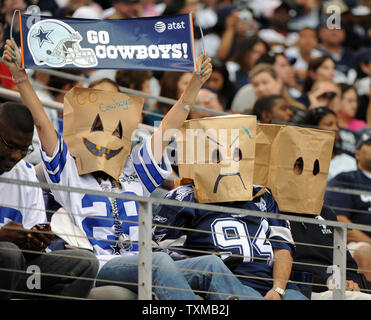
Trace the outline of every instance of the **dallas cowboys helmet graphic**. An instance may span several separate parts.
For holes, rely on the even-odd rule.
[[[32,26],[28,34],[28,46],[34,60],[37,65],[47,65],[53,67],[62,67],[68,64],[72,64],[78,67],[93,67],[97,65],[97,59],[94,52],[91,48],[81,48],[80,44],[79,44],[82,39],[81,35],[68,25],[61,21],[50,19],[46,19],[38,22]]]

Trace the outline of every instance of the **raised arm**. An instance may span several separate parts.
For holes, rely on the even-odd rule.
[[[41,103],[32,86],[24,69],[18,69],[16,62],[19,66],[21,63],[21,58],[19,49],[14,40],[7,40],[6,42],[2,59],[5,64],[11,72],[14,80],[17,84],[17,87],[21,96],[22,101],[31,111],[40,141],[42,148],[48,156],[52,156],[52,154],[58,141],[58,138],[55,129],[49,119]]]
[[[156,161],[160,163],[165,149],[169,142],[167,134],[168,130],[174,130],[179,129],[187,118],[192,107],[196,99],[200,89],[209,78],[212,72],[211,58],[207,57],[207,53],[205,52],[197,58],[197,62],[198,72],[193,73],[192,78],[182,95],[165,116],[163,119],[159,128],[152,136],[151,145],[152,151]]]

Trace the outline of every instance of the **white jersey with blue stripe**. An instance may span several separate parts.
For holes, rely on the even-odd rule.
[[[41,151],[45,176],[48,182],[61,185],[86,189],[87,193],[66,192],[59,190],[52,190],[54,198],[69,214],[75,225],[79,227],[88,238],[94,248],[94,252],[100,259],[107,260],[117,255],[138,253],[138,205],[136,201],[116,198],[117,210],[116,218],[113,208],[113,204],[108,197],[88,194],[88,190],[102,191],[102,187],[91,173],[79,176],[75,160],[69,152],[67,146],[62,137],[58,134],[58,143],[51,158]],[[156,163],[151,150],[151,138],[135,146],[127,159],[122,173],[119,178],[121,189],[114,187],[108,182],[112,192],[133,194],[139,196],[149,196],[171,173],[171,166],[165,152],[161,166]],[[115,242],[116,233],[118,228],[125,234],[129,236],[132,244],[124,248],[119,248]]]
[[[30,229],[35,225],[41,223],[45,223],[47,220],[45,212],[45,207],[41,188],[32,186],[20,185],[0,182],[0,228],[4,225],[11,221],[17,222],[22,224],[24,228]],[[13,167],[13,169],[0,175],[3,178],[20,180],[34,182],[38,182],[34,166],[22,160]]]

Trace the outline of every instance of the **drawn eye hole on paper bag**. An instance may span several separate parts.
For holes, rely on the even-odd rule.
[[[320,214],[322,208],[328,173],[335,137],[335,133],[331,131],[283,125],[267,124],[262,124],[258,123],[257,130],[254,176],[254,184],[266,186],[271,190],[278,204],[280,211],[297,213]]]
[[[181,178],[193,180],[196,199],[202,203],[249,200],[252,196],[252,182],[254,165],[256,120],[256,116],[234,115],[213,117],[189,120],[185,122],[177,137],[177,151],[179,174]]]
[[[131,136],[137,127],[140,120],[144,101],[143,98],[122,93],[82,88],[74,88],[65,94],[63,119],[64,125],[64,131],[63,136],[71,155],[75,157],[79,174],[81,175],[97,171],[103,171],[117,180],[121,173],[126,160],[131,150]]]

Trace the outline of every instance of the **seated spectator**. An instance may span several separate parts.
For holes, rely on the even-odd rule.
[[[269,45],[262,40],[256,36],[252,36],[248,38],[243,38],[238,44],[233,60],[226,62],[226,65],[230,75],[230,80],[236,83],[237,89],[249,83],[249,74],[254,65],[261,55],[269,51]]]
[[[335,131],[335,141],[331,160],[328,175],[328,180],[330,180],[339,173],[352,171],[357,169],[357,166],[355,158],[346,153],[342,151],[342,146],[337,117],[336,113],[327,107],[320,107],[308,110],[306,116],[303,120],[302,123],[307,125],[314,126],[327,130],[331,130]]]
[[[143,17],[143,6],[140,0],[112,0],[111,2],[112,6],[109,10],[108,8],[107,11],[103,12],[103,18],[106,19],[127,19],[132,18]]]
[[[288,25],[290,29],[297,31],[305,27],[316,28],[320,22],[321,0],[315,0],[311,1],[305,0],[293,0],[293,8],[294,14],[293,12],[294,17],[290,20]]]
[[[232,112],[244,112],[251,113],[254,104],[257,98],[259,98],[263,96],[280,94],[284,96],[294,113],[304,113],[305,107],[295,100],[290,97],[283,85],[283,81],[279,77],[272,65],[263,63],[259,63],[250,71],[250,77],[251,83],[239,89],[232,103]]]
[[[317,81],[325,80],[334,81],[334,76],[335,64],[333,60],[330,56],[325,55],[310,59],[308,63],[308,67],[306,73],[303,83],[303,94],[298,100],[305,104],[309,108],[310,102],[308,97],[308,93],[312,90],[313,84]]]
[[[192,73],[188,72],[172,72],[168,71],[163,73],[160,82],[160,96],[166,98],[175,99],[175,100],[179,98],[192,77]],[[145,113],[143,121],[144,123],[149,125],[154,126],[160,122],[170,109],[172,105],[159,101],[158,101],[148,109],[149,113]],[[158,116],[154,114],[160,114]]]
[[[272,48],[276,46],[287,47],[295,43],[297,39],[297,33],[289,31],[288,24],[291,19],[290,12],[290,6],[287,2],[283,2],[279,1],[277,7],[273,9],[273,12],[268,14],[267,19],[267,27],[261,29],[258,33],[259,37],[260,37],[269,44]]]
[[[288,47],[285,51],[285,56],[295,59],[295,62],[292,66],[295,71],[296,75],[299,79],[302,84],[304,81],[308,67],[308,63],[312,58],[316,58],[322,55],[320,51],[315,48],[318,44],[318,40],[315,28],[305,27],[298,31],[298,39],[295,45]]]
[[[309,106],[308,104],[309,110],[321,106],[326,106],[335,112],[337,112],[340,107],[340,100],[341,92],[339,86],[331,80],[326,79],[316,80],[308,93]]]
[[[333,251],[332,247],[334,244],[334,227],[326,225],[326,221],[337,221],[334,211],[327,206],[323,206],[320,215],[306,214],[296,214],[294,215],[324,221],[321,225],[294,221],[290,221],[290,225],[293,238],[296,244],[296,250],[294,258],[292,273],[293,276],[308,272],[312,278],[312,284],[311,300],[333,300],[333,292],[330,288],[328,279],[333,275],[327,272],[327,267],[333,265]],[[357,271],[358,266],[347,249],[346,266],[346,283],[345,300],[371,300],[371,295],[360,291],[360,289],[367,289],[364,279]],[[288,215],[293,213],[284,213]]]
[[[352,49],[350,49],[342,45],[345,40],[346,35],[343,28],[328,28],[325,19],[320,25],[318,29],[318,33],[320,42],[318,49],[325,55],[330,55],[333,59],[335,63],[336,75],[337,82],[347,82],[348,77],[348,73],[350,70],[355,68],[355,54]]]
[[[290,59],[282,52],[270,52],[265,54],[264,54],[257,60],[256,64],[262,63],[266,63],[271,64],[277,73],[279,77],[283,82],[284,87],[286,88],[291,97],[295,99],[300,97],[301,93],[302,92],[298,90],[302,88],[297,81],[295,73],[292,67],[292,63],[295,61]]]
[[[215,90],[218,96],[220,103],[222,104],[223,110],[228,111],[231,109],[231,105],[234,97],[237,91],[235,83],[229,80],[229,74],[227,69],[224,63],[217,59],[213,59],[212,62],[213,66],[213,70],[212,74],[210,78],[207,82],[206,85],[211,88]]]
[[[267,95],[269,96],[264,96],[260,98],[255,102],[252,112],[252,114],[257,116],[257,120],[263,123],[288,122],[290,122],[293,114],[289,105],[285,98],[281,95]]]
[[[370,103],[371,105],[371,49],[369,48],[361,51],[357,56],[357,78],[354,84],[356,88],[359,98],[359,104],[356,116],[356,118],[362,120],[366,120],[367,116],[367,112],[371,112]],[[371,126],[371,122],[367,125]]]
[[[366,127],[367,125],[366,121],[359,120],[355,118],[357,112],[358,106],[358,97],[357,92],[353,86],[346,84],[339,84],[341,92],[340,106],[337,112],[337,114],[339,125],[342,128],[357,132],[361,129]]]
[[[254,44],[247,45],[246,40],[248,43],[248,38],[254,39],[254,43],[256,39],[257,28],[255,24],[254,18],[250,11],[245,8],[239,11],[237,8],[229,3],[223,3],[218,5],[217,10],[218,21],[214,29],[219,36],[219,45],[216,51],[215,57],[223,61],[232,61],[239,50],[240,46],[244,43],[248,46],[244,49],[250,50]],[[233,63],[233,76],[234,76],[234,72],[238,66]],[[262,48],[256,47],[257,51]],[[230,80],[236,81],[234,78]]]
[[[115,77],[116,83],[120,86],[139,91],[141,91],[146,94],[153,94],[150,86],[150,82],[153,77],[152,71],[146,70],[118,70]],[[144,109],[148,109],[148,98],[145,99]]]
[[[357,150],[355,154],[358,166],[357,170],[339,174],[329,181],[328,186],[342,188],[346,189],[363,190],[370,192],[371,180],[371,129],[368,129],[368,132],[363,134],[357,144]],[[370,197],[365,194],[351,194],[332,191],[327,191],[325,195],[325,204],[333,207],[339,221],[347,223],[363,224],[369,226],[371,225],[371,216],[365,213],[369,212],[371,207]],[[364,273],[367,280],[371,282],[371,232],[354,229],[349,229],[347,234],[348,248],[359,267],[359,272]]]
[[[30,299],[37,297],[44,294],[69,298],[73,297],[86,298],[91,289],[98,270],[98,261],[91,252],[84,250],[65,250],[52,253],[44,253],[55,235],[51,233],[50,226],[47,222],[43,197],[41,188],[14,184],[0,183],[0,196],[1,200],[0,215],[2,219],[0,225],[0,266],[2,270],[0,274],[0,299],[8,299],[20,297]],[[0,105],[0,176],[5,178],[38,182],[34,167],[23,160],[24,156],[32,150],[32,138],[34,131],[34,122],[31,113],[24,105],[11,102],[7,102]],[[40,284],[43,284],[38,288],[29,286],[29,276],[25,272],[31,264],[40,267]],[[20,295],[13,291],[29,292],[33,295]],[[71,278],[71,274],[77,277],[77,279]]]
[[[119,89],[119,85],[115,82],[113,81],[109,78],[103,78],[89,83],[88,89],[89,88],[91,88],[100,90],[116,92],[120,91]]]
[[[205,108],[217,111],[223,112],[223,108],[221,104],[215,91],[209,87],[205,87],[201,88],[197,96],[195,103],[195,105]],[[198,110],[194,108],[190,111],[189,118],[189,119],[193,119],[214,116],[214,114],[209,113]]]
[[[279,279],[274,276],[284,269],[290,270],[291,252],[290,231],[282,220],[269,219],[254,217],[234,215],[218,212],[189,208],[162,205],[157,210],[154,219],[154,225],[161,221],[161,225],[154,228],[154,236],[160,246],[167,248],[166,243],[174,243],[171,248],[166,249],[180,260],[190,256],[199,256],[198,251],[208,251],[212,254],[216,251],[226,254],[221,256],[237,277],[241,275],[245,277],[239,278],[251,297],[277,300],[306,300],[295,285],[285,283],[283,274]],[[278,213],[278,207],[269,191],[251,201],[228,202],[218,203],[218,205],[251,210]],[[166,198],[180,201],[197,202],[192,184],[186,184],[175,189],[168,193]],[[282,242],[275,241],[269,242],[269,234],[262,232],[254,236],[261,238],[262,244],[264,241],[264,251],[259,250],[244,240],[250,242],[248,234],[252,235],[262,229],[263,223],[267,223],[267,227],[278,232],[274,234],[274,240],[282,240]],[[217,238],[213,235],[219,227],[223,230],[231,230],[233,237],[229,240],[234,243],[235,239],[239,239],[244,243],[236,246],[228,245],[228,237],[221,235]],[[241,255],[246,258],[231,260],[229,265],[228,258],[231,253],[235,255]],[[264,187],[255,186],[253,192],[255,196]],[[273,260],[274,255],[275,261],[272,266],[263,260],[268,258]],[[189,229],[201,230],[206,232],[195,232]],[[256,279],[257,274],[263,278]],[[282,260],[279,264],[275,259]],[[258,204],[264,202],[264,207]],[[180,240],[184,238],[188,239],[186,241]]]

